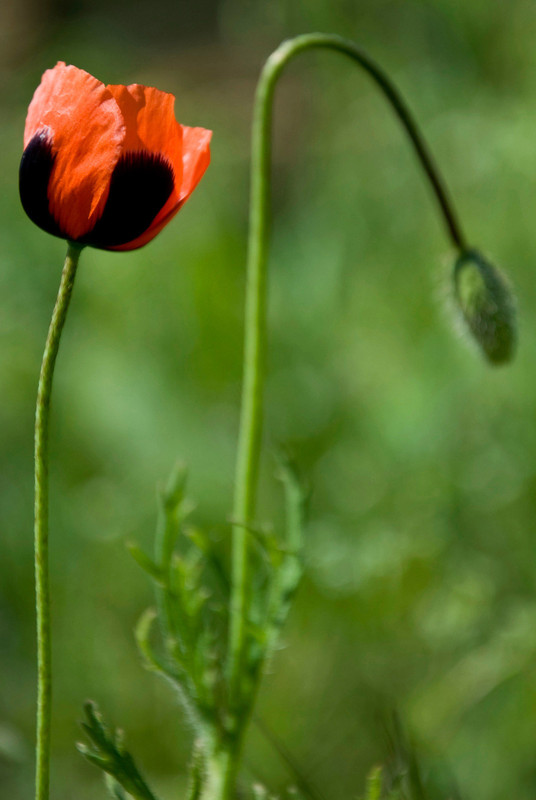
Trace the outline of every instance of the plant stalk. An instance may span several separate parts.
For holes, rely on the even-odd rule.
[[[37,627],[37,719],[35,800],[48,800],[50,776],[50,741],[52,686],[51,651],[51,624],[48,537],[48,512],[49,500],[48,451],[50,404],[54,369],[62,332],[71,298],[81,247],[69,242],[58,293],[49,328],[45,346],[39,380],[36,409],[34,451],[35,467],[34,536]]]
[[[238,752],[235,741],[231,739],[221,741],[210,733],[205,741],[204,762],[202,788],[198,800],[234,800],[238,763]]]
[[[252,134],[252,155],[247,270],[243,382],[233,510],[232,579],[228,663],[231,700],[240,728],[245,728],[255,697],[241,697],[241,677],[244,667],[246,636],[250,589],[248,529],[254,522],[262,430],[264,367],[266,343],[267,266],[270,208],[271,135],[274,90],[283,69],[296,55],[307,50],[322,48],[342,53],[367,72],[385,96],[410,140],[420,165],[434,193],[450,239],[456,250],[466,250],[466,240],[444,182],[414,118],[402,97],[385,72],[353,42],[335,35],[315,33],[296,37],[283,43],[268,59],[262,71],[256,90]]]

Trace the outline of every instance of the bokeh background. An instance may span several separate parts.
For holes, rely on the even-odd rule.
[[[368,770],[389,757],[386,723],[396,708],[418,752],[431,797],[532,800],[536,794],[536,372],[535,255],[536,5],[530,0],[269,0],[199,0],[195,3],[166,0],[5,0],[0,7],[0,654],[0,795],[11,800],[32,797],[35,687],[34,604],[32,550],[32,426],[39,363],[64,255],[64,244],[33,227],[19,207],[17,173],[26,108],[43,71],[60,59],[84,68],[108,83],[142,82],[176,93],[179,121],[214,129],[213,160],[205,179],[175,221],[147,248],[127,255],[85,251],[58,362],[52,424],[51,545],[55,682],[53,748],[53,800],[96,800],[105,796],[101,775],[74,751],[83,700],[96,699],[109,720],[125,729],[129,746],[162,798],[182,797],[191,734],[169,689],[141,667],[132,628],[151,598],[149,583],[124,548],[129,539],[150,549],[155,521],[155,490],[179,458],[190,466],[190,495],[198,504],[193,518],[225,542],[231,503],[240,386],[250,119],[255,82],[264,59],[284,37],[317,29],[354,37],[390,71],[417,115],[451,188],[470,239],[509,272],[519,299],[520,343],[515,364],[490,370],[453,325],[449,301],[453,255],[429,191],[394,117],[367,78],[336,54],[308,54],[292,65],[277,92],[266,441],[259,519],[280,520],[281,500],[269,448],[289,442],[313,488],[307,540],[307,572],[279,650],[263,683],[258,711],[283,740],[309,780],[326,800],[360,796]],[[252,729],[247,749],[246,779],[262,779],[275,791],[294,781],[276,752]]]

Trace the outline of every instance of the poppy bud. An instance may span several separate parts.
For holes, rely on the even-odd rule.
[[[209,164],[211,131],[183,126],[175,120],[173,95],[142,85],[106,86],[85,71],[59,61],[54,68],[45,72],[28,109],[19,179],[21,201],[26,213],[39,227],[52,234],[80,244],[110,250],[133,250],[146,244],[169,222],[193,191]]]
[[[476,250],[470,250],[461,254],[455,265],[454,272],[455,296],[467,325],[489,361],[495,365],[511,361],[515,350],[516,338],[515,300],[506,280],[498,269],[491,264]]]

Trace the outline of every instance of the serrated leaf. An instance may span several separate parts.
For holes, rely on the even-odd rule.
[[[169,477],[166,485],[161,493],[161,496],[165,504],[169,509],[173,509],[182,503],[186,486],[188,470],[184,463],[178,462],[174,467]]]
[[[273,648],[290,610],[291,603],[303,573],[302,551],[303,547],[303,532],[305,512],[305,492],[295,469],[288,460],[280,460],[279,477],[284,486],[286,506],[286,521],[283,545],[279,551],[278,563],[274,564],[270,582],[267,617],[265,625],[269,650]]]
[[[160,568],[166,571],[169,565],[182,522],[191,511],[192,507],[185,499],[185,492],[187,473],[186,468],[182,465],[178,465],[172,473],[164,491],[159,494],[159,516],[155,544],[155,561]]]
[[[165,577],[161,568],[135,543],[127,543],[127,547],[131,555],[142,569],[154,579],[157,583],[162,585],[164,583]]]
[[[138,647],[146,663],[146,667],[152,670],[163,673],[165,677],[179,681],[179,675],[171,671],[167,666],[155,653],[150,640],[153,624],[157,617],[157,612],[153,609],[149,607],[141,616],[135,629],[135,636]]]
[[[107,771],[111,763],[109,759],[97,755],[87,748],[78,747],[79,752],[91,763],[98,767],[104,771]]]
[[[138,770],[131,755],[122,749],[118,749],[116,734],[108,732],[96,707],[92,702],[85,703],[87,722],[83,722],[82,726],[93,744],[92,748],[82,744],[77,747],[86,759],[110,775],[129,794],[137,800],[156,800],[155,796],[148,787]],[[116,797],[120,797],[116,792]]]
[[[289,552],[299,553],[303,546],[303,534],[306,506],[309,493],[305,489],[304,485],[299,476],[295,465],[287,458],[281,456],[279,462],[279,472],[278,476],[284,487],[286,506],[286,530],[285,543]]]
[[[124,790],[118,782],[110,775],[106,773],[105,780],[106,786],[113,800],[128,800],[127,795]]]
[[[146,668],[158,674],[172,684],[177,691],[186,711],[191,717],[195,717],[195,709],[199,703],[199,693],[197,687],[185,665],[182,651],[176,639],[169,638],[165,640],[166,650],[169,660],[163,660],[155,652],[150,639],[153,624],[156,618],[156,613],[154,609],[147,609],[140,618],[135,630],[135,637]]]
[[[87,701],[84,705],[84,709],[88,722],[82,722],[81,726],[85,731],[97,747],[106,747],[107,741],[107,732],[100,714],[97,708],[93,702]]]

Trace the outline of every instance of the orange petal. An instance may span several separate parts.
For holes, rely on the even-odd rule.
[[[212,131],[201,128],[190,128],[186,126],[180,126],[182,130],[183,149],[182,156],[182,183],[177,189],[174,204],[168,201],[145,232],[136,239],[128,243],[111,249],[122,251],[132,250],[143,246],[154,238],[176,214],[200,181],[210,162],[210,143],[212,135]]]
[[[174,111],[175,97],[171,94],[150,87],[134,84],[129,86],[111,85],[107,87],[115,99],[123,116],[126,129],[124,148],[125,152],[143,150],[164,156],[170,163],[175,173],[175,186],[180,185],[182,178],[182,128],[176,121]]]
[[[212,136],[212,131],[197,127],[194,128],[182,126],[183,132],[183,175],[181,188],[179,198],[181,204],[186,200],[193,191],[201,179],[210,162],[210,143]]]
[[[106,202],[111,175],[122,151],[125,131],[122,115],[113,97],[103,84],[83,70],[59,62],[54,68],[46,71],[29,107],[24,136],[25,148],[36,132],[43,130],[48,132],[52,142],[52,149],[55,159],[48,187],[49,210],[67,237],[76,240],[92,229]]]

